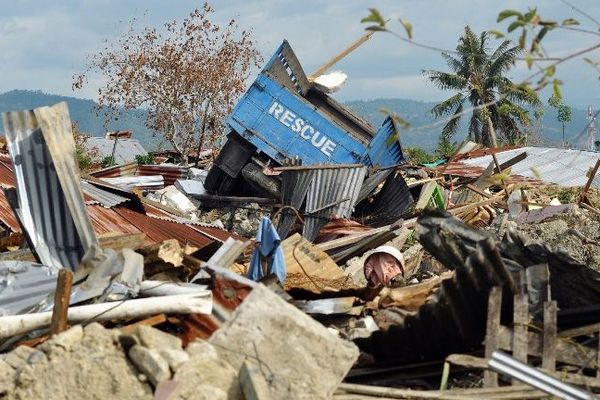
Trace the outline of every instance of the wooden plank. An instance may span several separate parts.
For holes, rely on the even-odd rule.
[[[494,388],[472,389],[456,389],[440,391],[428,390],[399,389],[395,388],[355,384],[343,383],[339,385],[338,390],[350,394],[355,394],[363,396],[354,398],[363,400],[365,395],[372,396],[382,399],[427,399],[448,400],[478,398],[495,399],[499,399],[541,398],[541,392],[530,386],[514,386]],[[343,398],[337,395],[333,398]],[[546,397],[549,395],[545,394],[542,396]]]
[[[502,169],[495,153],[490,154],[492,155],[493,161],[495,165],[495,172],[497,173],[501,173],[502,171]]]
[[[488,299],[488,306],[486,330],[485,343],[485,354],[486,358],[491,358],[493,352],[498,349],[498,335],[500,324],[500,315],[502,300],[502,288],[498,286],[494,286],[490,291]],[[484,387],[498,387],[498,374],[494,372],[485,370],[484,375]]]
[[[121,250],[125,248],[129,248],[135,250],[145,245],[146,237],[145,233],[137,233],[135,234],[111,234],[103,235],[98,238],[100,246],[104,248],[110,248],[116,250]]]
[[[312,81],[321,75],[322,75],[334,65],[344,58],[365,42],[371,38],[375,31],[368,31],[346,48],[337,54],[316,70],[308,77],[308,81]]]
[[[542,368],[552,372],[555,370],[556,362],[557,328],[557,305],[556,301],[544,302],[543,321],[544,319],[543,342]]]
[[[245,361],[242,365],[239,374],[239,380],[241,385],[245,400],[268,400],[272,399],[270,388],[260,367],[256,362]]]
[[[163,323],[167,321],[166,314],[158,314],[131,324],[124,326],[118,329],[124,334],[130,334],[136,331],[138,327],[142,325],[153,326]]]
[[[493,197],[493,195],[484,191],[477,187],[472,184],[467,184],[466,187],[471,190],[478,194],[479,194],[485,198],[489,198]]]
[[[596,162],[589,175],[585,186],[584,187],[580,196],[580,203],[586,200],[587,193],[589,190],[593,181],[594,177],[595,177],[600,166],[600,160],[599,158]]]
[[[569,338],[581,336],[589,335],[597,333],[600,329],[600,323],[597,323],[589,325],[565,330],[558,332],[558,338]]]
[[[50,335],[57,334],[67,329],[67,322],[68,310],[73,280],[73,276],[72,272],[64,268],[59,271],[57,282],[57,285],[54,297],[54,305],[50,327]]]
[[[588,368],[591,360],[597,359],[597,350],[594,348],[589,348],[565,339],[557,339],[556,348],[556,360],[559,362],[578,366]],[[542,357],[543,343],[543,339],[542,335],[535,332],[528,331],[528,356]],[[511,329],[504,326],[500,326],[499,333],[499,347],[501,350],[512,351],[513,333]]]
[[[390,231],[391,225],[387,225],[379,228],[371,229],[370,230],[349,235],[340,238],[317,244],[315,245],[321,250],[325,251],[349,245],[353,244],[368,236],[388,230]]]
[[[514,332],[513,339],[513,357],[519,361],[527,364],[528,335],[527,337],[529,319],[528,304],[528,298],[527,294],[516,294],[514,297],[514,304],[513,327]]]
[[[580,203],[579,206],[597,215],[600,215],[600,210],[589,205],[585,203]]]
[[[453,208],[447,210],[450,214],[454,215],[471,210],[471,209],[476,208],[480,206],[489,205],[497,202],[501,202],[503,195],[496,195],[496,196],[489,198],[476,202]]]
[[[598,344],[598,351],[596,361],[596,378],[600,378],[600,332],[598,332],[599,343]]]

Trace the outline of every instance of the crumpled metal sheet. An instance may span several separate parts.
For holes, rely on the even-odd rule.
[[[331,216],[346,218],[350,216],[356,203],[368,168],[360,164],[350,165],[328,165],[296,166],[279,168],[282,172],[282,203],[286,206],[290,206],[298,210],[305,201],[305,210],[303,236],[311,242],[315,239],[320,229],[327,223]],[[284,209],[278,231],[281,237],[286,237],[296,218],[292,211]]]
[[[393,223],[403,216],[410,209],[414,202],[409,188],[402,175],[398,172],[388,176],[382,188],[374,197],[373,202],[363,202],[358,204],[355,216],[363,216],[365,219],[363,223],[378,227]]]
[[[32,110],[3,113],[4,127],[17,181],[17,195],[18,209],[15,210],[33,250],[42,264],[56,268],[66,267],[73,271],[78,269],[81,259],[90,247],[97,244],[97,239],[86,210],[78,174],[78,167],[75,160],[75,150],[67,104],[62,102],[52,107],[42,107]]]
[[[24,313],[32,309],[46,298],[56,287],[56,282],[59,269],[39,264],[26,261],[0,261],[0,316],[12,315]]]
[[[347,167],[315,169],[313,178],[308,190],[306,197],[305,217],[303,233],[304,237],[311,241],[315,239],[319,231],[328,221],[330,216],[334,216],[344,218],[350,217],[352,212],[366,174],[367,169],[364,165]]]

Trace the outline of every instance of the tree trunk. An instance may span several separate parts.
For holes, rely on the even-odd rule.
[[[197,154],[196,158],[195,167],[198,167],[200,158],[200,155],[202,148],[204,136],[206,125],[206,118],[210,104],[210,100],[206,105],[204,111],[202,121],[202,126],[197,150]]]
[[[487,124],[488,136],[486,141],[487,141],[486,145],[489,147],[497,147],[497,142],[495,129],[492,122],[491,115],[487,115]]]

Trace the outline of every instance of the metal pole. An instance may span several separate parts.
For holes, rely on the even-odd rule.
[[[490,368],[498,372],[509,376],[552,395],[567,400],[592,400],[597,399],[592,394],[565,383],[551,376],[517,360],[501,352],[496,351],[492,353],[492,357],[488,364]]]

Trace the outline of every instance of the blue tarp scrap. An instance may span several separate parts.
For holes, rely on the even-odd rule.
[[[284,255],[280,245],[281,240],[274,226],[268,217],[263,217],[256,236],[257,246],[252,257],[248,274],[248,278],[257,281],[261,279],[265,276],[261,260],[266,259],[268,273],[276,275],[280,282],[284,282],[286,275],[286,268]]]

